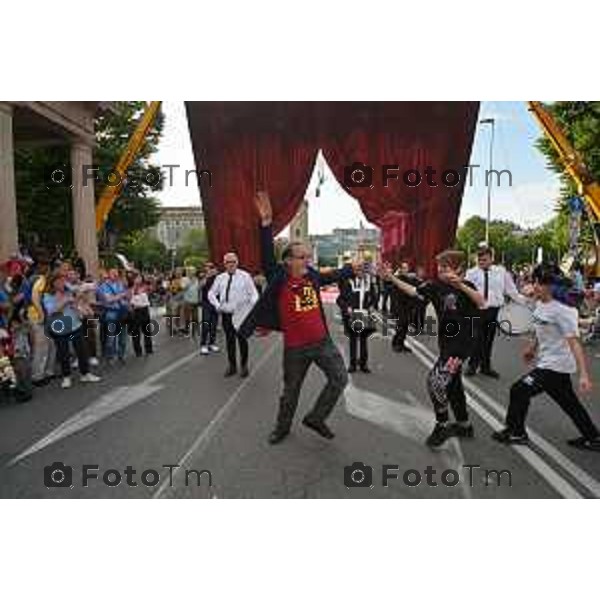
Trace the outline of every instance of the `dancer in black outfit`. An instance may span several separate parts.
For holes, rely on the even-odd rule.
[[[461,368],[463,363],[471,354],[474,341],[473,328],[473,318],[477,316],[479,307],[483,306],[484,300],[471,284],[462,278],[463,252],[447,250],[436,257],[437,263],[437,279],[425,282],[417,287],[412,286],[393,276],[389,267],[383,270],[384,276],[406,294],[423,302],[431,301],[437,314],[439,357],[428,375],[427,382],[428,391],[433,405],[437,423],[426,442],[430,447],[438,447],[453,435],[460,437],[473,437],[474,433],[467,411],[465,394],[463,389]],[[449,404],[452,409],[457,422],[449,424]]]

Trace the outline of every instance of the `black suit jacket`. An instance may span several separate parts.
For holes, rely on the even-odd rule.
[[[353,291],[351,283],[353,276],[343,279],[338,284],[340,293],[336,302],[342,311],[342,315],[346,315],[349,309],[355,310],[359,308],[359,302],[360,300],[358,291]],[[366,292],[363,302],[363,309],[369,309],[375,306],[375,304],[377,297],[377,291],[374,278],[372,276],[369,288]]]
[[[262,267],[268,282],[266,288],[255,305],[239,328],[238,333],[245,338],[250,337],[257,327],[281,331],[281,327],[279,311],[279,299],[281,291],[288,278],[288,274],[283,265],[277,263],[275,256],[272,229],[270,225],[266,227],[260,227],[260,236]],[[327,323],[319,293],[321,286],[336,282],[353,274],[352,267],[339,269],[323,275],[315,269],[309,268],[307,275],[314,286],[316,291],[322,316],[326,327]]]

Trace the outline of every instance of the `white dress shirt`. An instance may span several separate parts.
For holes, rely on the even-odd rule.
[[[488,271],[488,296],[486,299],[486,308],[501,308],[505,303],[506,295],[516,302],[522,302],[523,300],[517,289],[511,276],[503,266],[499,265],[491,265]],[[475,267],[468,270],[466,274],[466,279],[475,285],[478,291],[483,295],[485,291],[485,275],[484,270],[479,267]]]
[[[371,279],[369,274],[365,274],[361,277],[355,277],[350,279],[349,281],[352,292],[354,293],[358,292],[359,302],[359,306],[353,310],[360,311],[364,311],[365,295],[370,291],[371,285]]]
[[[216,278],[208,293],[208,301],[220,312],[234,315],[234,323],[241,322],[246,315],[258,299],[258,293],[253,280],[249,273],[239,268],[231,275],[231,284],[229,284],[230,278],[230,274],[226,272],[220,273]],[[227,295],[227,288],[229,286],[229,292]]]

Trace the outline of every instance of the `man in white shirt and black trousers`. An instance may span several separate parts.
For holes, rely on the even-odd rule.
[[[231,252],[224,255],[224,260],[225,271],[217,276],[208,293],[208,300],[222,316],[223,329],[225,333],[229,366],[225,374],[225,378],[237,374],[236,345],[236,340],[239,345],[241,370],[239,375],[246,378],[249,374],[248,365],[248,343],[246,338],[241,336],[237,333],[235,325],[239,325],[254,305],[258,299],[258,293],[251,275],[238,267],[238,258],[235,253]]]
[[[496,333],[498,313],[505,302],[505,296],[509,297],[516,301],[520,301],[520,296],[511,276],[503,266],[493,264],[493,250],[488,246],[479,248],[478,255],[478,266],[467,271],[465,279],[475,285],[476,289],[483,295],[486,307],[480,310],[479,321],[474,329],[477,340],[474,353],[471,357],[465,375],[470,376],[475,375],[479,368],[482,374],[497,379],[500,374],[492,368],[491,363],[492,348]]]

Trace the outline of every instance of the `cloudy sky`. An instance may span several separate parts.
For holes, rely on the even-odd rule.
[[[480,118],[495,117],[494,167],[499,170],[508,168],[513,174],[513,186],[503,185],[492,190],[492,218],[509,219],[527,226],[540,224],[552,216],[554,203],[559,191],[558,178],[546,168],[544,158],[534,147],[534,142],[540,135],[539,127],[527,110],[526,102],[497,102],[483,101],[480,112]],[[163,204],[171,206],[194,205],[200,202],[196,182],[191,176],[186,187],[184,173],[185,169],[195,168],[183,102],[165,101],[163,105],[165,120],[164,134],[155,160],[160,165],[177,164],[182,168],[173,171],[173,184],[166,187],[160,194],[160,199]],[[355,227],[364,218],[357,202],[342,189],[325,166],[326,179],[320,197],[315,199],[316,172],[307,191],[309,202],[309,219],[311,233],[323,233],[331,231],[335,227]],[[466,187],[460,218],[461,222],[473,215],[485,215],[486,205],[486,192],[484,176],[475,174],[473,187]],[[490,125],[479,125],[477,129],[470,164],[482,164],[481,172],[487,167],[489,159]]]

